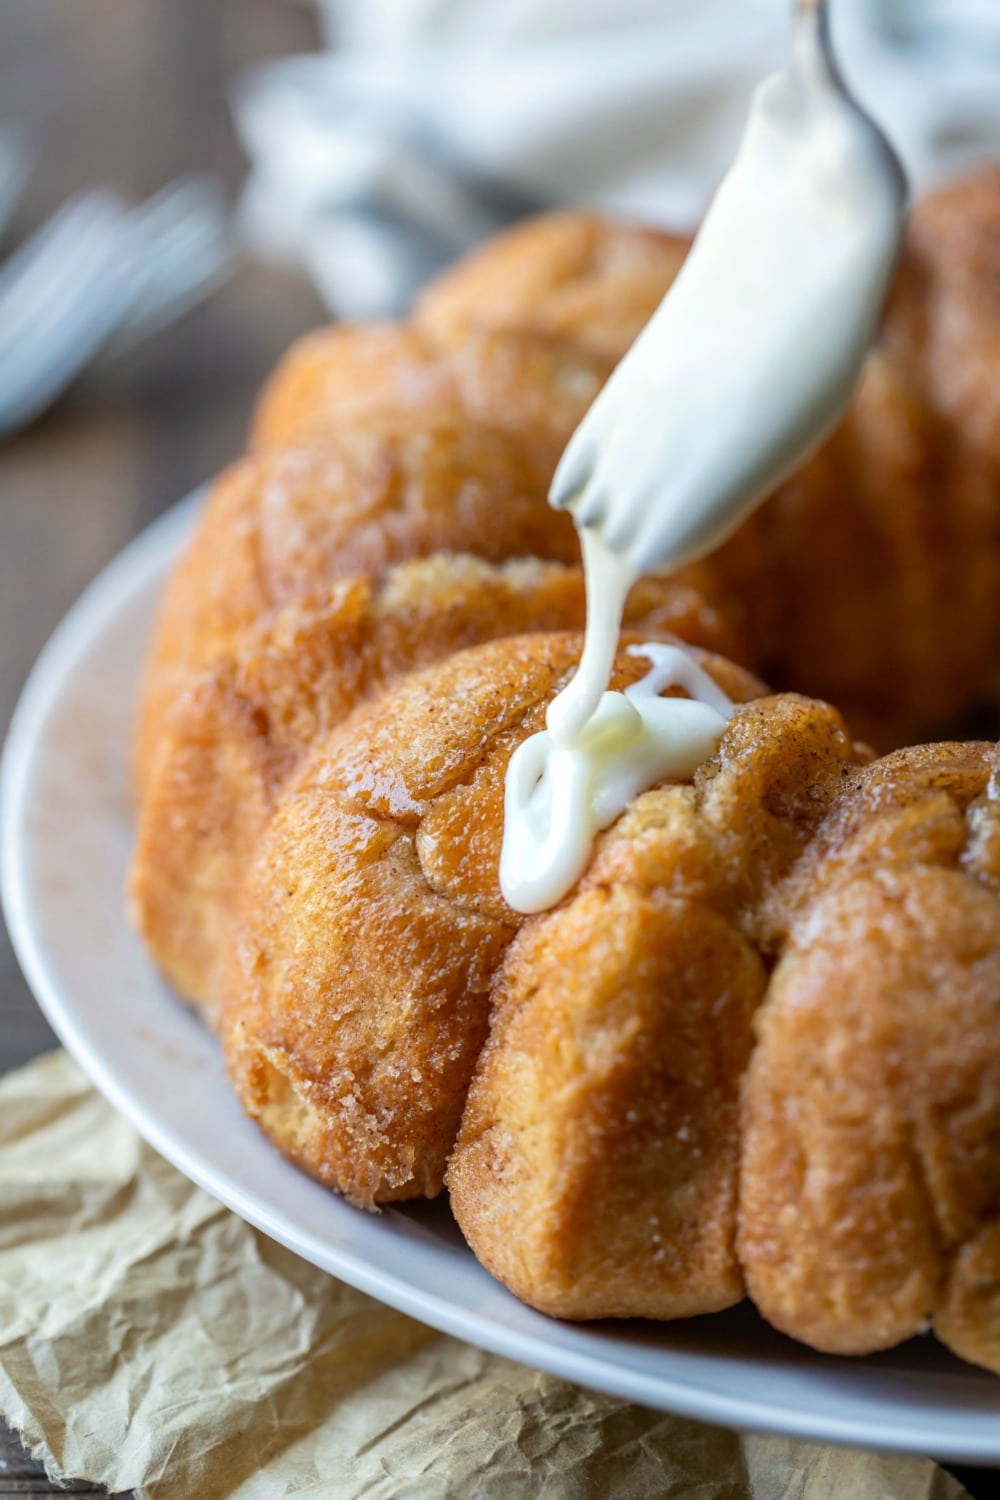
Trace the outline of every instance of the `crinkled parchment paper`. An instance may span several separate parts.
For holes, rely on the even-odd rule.
[[[151,1500],[278,1500],[287,1496],[515,1500],[643,1500],[663,1496],[718,1500],[952,1500],[965,1492],[931,1463],[730,1433],[588,1393],[430,1331],[305,1264],[222,1208],[156,1155],[98,1095],[66,1054],[55,1052],[0,1082],[0,1408],[54,1477],[90,1478],[118,1491],[136,1487]]]

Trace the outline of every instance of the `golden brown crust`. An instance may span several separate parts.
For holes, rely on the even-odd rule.
[[[889,1347],[935,1319],[939,1334],[965,1357],[996,1366],[997,1323],[990,1316],[989,1258],[1000,1195],[1000,1051],[1000,918],[995,753],[988,745],[917,746],[852,774],[784,888],[788,941],[758,1016],[758,1043],[745,1080],[739,1250],[750,1292],[760,1310],[781,1329],[819,1348],[853,1354]]]
[[[601,838],[587,874],[557,909],[526,921],[505,907],[497,885],[504,766],[576,659],[578,636],[514,635],[581,623],[572,529],[545,507],[545,486],[564,440],[680,264],[681,242],[584,215],[557,215],[511,232],[432,285],[409,326],[323,331],[292,352],[261,400],[254,457],[221,482],[165,606],[138,754],[144,804],[133,896],[149,944],[179,987],[210,1001],[225,975],[224,1047],[242,1103],[289,1156],[363,1206],[439,1191],[446,1169],[458,1219],[480,1259],[529,1303],[562,1316],[681,1316],[730,1304],[746,1283],[766,1318],[817,1347],[850,1353],[891,1346],[929,1321],[962,1357],[1000,1370],[1000,830],[996,752],[986,745],[921,745],[870,764],[832,708],[792,694],[770,698],[741,670],[715,658],[709,669],[744,706],[693,783],[647,792]],[[856,725],[892,737],[957,709],[984,686],[1000,631],[1000,283],[1000,169],[928,199],[917,211],[880,338],[846,419],[828,443],[725,547],[674,585],[646,582],[630,606],[646,637],[677,629],[844,704]],[[443,549],[557,560],[500,566],[455,556],[405,563]],[[643,670],[621,658],[619,684]]]
[[[714,592],[758,603],[748,615],[751,661],[769,679],[836,702],[856,729],[886,746],[947,722],[989,687],[1000,629],[1000,412],[996,372],[1000,367],[1000,170],[993,167],[923,199],[914,210],[883,325],[846,416],[829,440],[712,560]]]
[[[578,546],[571,521],[545,505],[545,477],[522,450],[498,433],[470,422],[428,421],[402,412],[347,427],[324,447],[263,454],[240,461],[219,477],[206,503],[193,540],[167,584],[160,610],[138,721],[135,761],[140,788],[159,739],[164,712],[192,676],[237,647],[242,633],[269,612],[310,595],[335,579],[375,573],[394,563],[444,550],[473,553],[496,562],[518,556],[577,562]]]
[[[992,1215],[981,1229],[964,1243],[953,1256],[936,1300],[934,1316],[934,1329],[940,1339],[961,1358],[1000,1373],[1000,1220],[994,1207]]]
[[[527,924],[507,954],[496,988],[490,1040],[480,1056],[447,1178],[453,1209],[467,1239],[482,1263],[521,1299],[550,1314],[574,1318],[645,1316],[672,1319],[717,1310],[741,1300],[743,1285],[735,1254],[739,1082],[750,1053],[752,1014],[767,981],[763,963],[747,940],[712,907],[635,883],[605,883],[598,876],[551,916]]]
[[[574,341],[583,349],[617,363],[659,304],[686,256],[689,239],[595,214],[561,211],[526,221],[498,236],[429,283],[416,305],[413,322],[436,337],[451,339],[473,328],[487,327],[514,333],[544,334]]]
[[[700,569],[700,587],[744,614],[746,660],[771,681],[837,702],[857,729],[886,747],[946,722],[989,686],[1000,629],[1000,437],[997,370],[1000,366],[1000,170],[994,167],[930,196],[916,209],[884,325],[848,414],[827,445]],[[412,324],[393,330],[328,331],[293,350],[264,395],[257,431],[263,443],[316,439],[373,401],[433,411],[459,409],[517,433],[548,474],[599,383],[667,289],[681,261],[683,241],[586,214],[556,214],[516,227],[446,273],[424,293]]]
[[[872,351],[850,409],[831,439],[710,562],[715,590],[758,603],[748,616],[752,661],[771,679],[837,703],[856,729],[884,744],[907,738],[920,725],[941,723],[982,690],[984,670],[997,629],[995,586],[1000,555],[982,506],[963,502],[948,438],[917,388],[883,351]],[[964,579],[960,603],[956,604],[956,577]]]
[[[521,920],[502,900],[497,878],[505,767],[513,746],[543,723],[544,708],[577,659],[581,638],[574,634],[506,638],[451,657],[441,665],[401,681],[389,695],[359,710],[316,748],[273,819],[241,896],[222,1028],[231,1072],[244,1107],[309,1169],[357,1202],[369,1204],[439,1189],[473,1068],[486,1034],[492,977]],[[739,698],[759,690],[751,678],[719,658],[707,658],[709,669]],[[637,658],[619,656],[618,682],[634,681],[644,670]]]
[[[934,1313],[940,1284],[955,1256],[997,1211],[1000,1173],[995,1144],[1000,1123],[1000,906],[994,896],[956,869],[917,866],[864,876],[818,901],[777,968],[760,1016],[758,1042],[745,1083],[739,1253],[753,1301],[775,1326],[816,1347],[840,1353],[863,1353],[891,1346],[917,1332]],[[961,1352],[976,1358],[968,1331]],[[985,1327],[986,1348],[997,1330]],[[948,1339],[948,1317],[939,1331]]]
[[[224,1026],[230,1068],[245,1108],[306,1168],[365,1205],[438,1190],[446,1162],[455,1215],[479,1259],[527,1302],[560,1316],[684,1316],[738,1300],[744,1277],[759,1309],[779,1327],[819,1347],[848,1353],[890,1346],[936,1316],[941,1336],[966,1357],[995,1364],[995,1217],[1000,1199],[1000,1055],[1000,865],[991,746],[924,746],[869,764],[827,706],[789,695],[746,703],[691,786],[668,785],[645,794],[601,837],[589,871],[556,910],[525,920],[505,908],[497,883],[504,769],[512,747],[535,729],[577,650],[573,636],[495,641],[408,679],[319,744],[264,840],[241,906]],[[711,669],[738,698],[756,689],[718,660]],[[619,658],[619,679],[641,669],[633,658]]]
[[[572,341],[541,333],[512,334],[487,328],[470,329],[452,342],[436,341],[412,324],[324,328],[296,343],[278,366],[260,397],[251,434],[251,448],[258,451],[327,442],[358,422],[400,411],[418,414],[423,421],[464,420],[483,423],[508,434],[551,475],[562,449],[610,372],[612,361],[581,349]]]
[[[436,1193],[459,1119],[469,1074],[486,1034],[489,977],[511,932],[500,918],[442,897],[425,879],[410,828],[354,812],[347,800],[321,786],[310,786],[287,801],[261,844],[271,867],[254,866],[244,896],[244,921],[238,925],[234,954],[236,969],[223,1026],[230,1075],[245,1109],[287,1154],[360,1206]],[[322,935],[322,954],[304,949]]]
[[[892,341],[899,346],[900,360],[912,362],[928,390],[930,403],[946,420],[954,435],[994,469],[1000,464],[1000,383],[997,378],[1000,348],[1000,166],[987,166],[936,190],[916,203],[909,224],[907,257],[898,279],[896,302],[891,311]]]
[[[738,1092],[752,1047],[752,1019],[767,985],[767,958],[778,928],[765,898],[792,870],[859,758],[837,715],[822,704],[784,695],[747,703],[724,733],[717,756],[698,771],[693,786],[670,785],[643,795],[601,839],[589,870],[561,907],[527,921],[506,956],[495,990],[490,1039],[480,1058],[447,1179],[457,1219],[480,1260],[530,1305],[567,1317],[624,1316],[680,1317],[728,1306],[744,1294],[735,1245],[740,1145]]]
[[[314,740],[329,732],[355,707],[401,676],[481,641],[524,632],[582,627],[586,605],[579,570],[529,559],[496,566],[473,557],[439,554],[379,574],[345,579],[237,634],[234,648],[217,655],[209,669],[191,676],[149,738],[130,887],[132,916],[161,969],[180,993],[213,1013],[218,1002],[219,965],[239,884],[281,790]],[[648,579],[636,586],[628,602],[624,624],[648,638],[680,637],[717,652],[732,648],[725,623],[694,591],[677,582]]]

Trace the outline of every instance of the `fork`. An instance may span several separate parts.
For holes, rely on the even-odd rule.
[[[127,351],[177,317],[218,286],[231,267],[228,221],[220,194],[210,179],[190,178],[176,182],[133,211],[115,194],[101,189],[73,198],[0,268],[0,435],[14,430],[40,414],[96,356],[106,362]]]
[[[902,167],[882,133],[847,90],[832,55],[827,0],[797,0],[795,59],[786,73],[767,80],[756,94],[745,143],[770,112],[787,104],[789,90],[817,70],[865,129],[885,171],[885,193],[871,204],[888,248],[885,273],[873,274],[856,304],[842,297],[844,323],[811,343],[809,363],[800,356],[818,313],[841,289],[834,275],[820,282],[826,248],[821,223],[797,238],[810,274],[799,278],[799,303],[788,310],[782,306],[787,289],[760,246],[762,210],[723,185],[707,214],[693,250],[680,275],[571,438],[556,471],[548,500],[555,509],[569,509],[585,540],[618,558],[634,577],[658,568],[682,566],[719,546],[767,493],[794,471],[831,428],[848,401],[874,327],[899,234],[906,191]],[[774,325],[788,312],[783,343],[776,339],[768,375],[781,396],[769,409],[740,353],[754,327],[754,307],[774,304]],[[766,208],[784,214],[792,232],[799,230],[796,217],[774,193]],[[714,316],[695,321],[710,300]]]
[[[12,128],[0,128],[0,234],[4,230],[8,218],[17,200],[27,176],[29,160],[29,155],[20,133]]]
[[[129,289],[126,267],[130,244],[126,207],[113,193],[95,190],[72,199],[0,269],[0,433],[12,430],[39,414],[72,379],[104,341],[128,301]]]
[[[136,241],[129,301],[100,356],[101,364],[127,352],[182,315],[220,286],[233,269],[232,247],[228,217],[220,187],[211,177],[191,176],[176,180],[130,214],[130,227]]]

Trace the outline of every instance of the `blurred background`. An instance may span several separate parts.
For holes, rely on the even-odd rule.
[[[4,0],[0,8],[0,727],[5,727],[30,664],[62,613],[103,564],[141,527],[240,452],[253,395],[287,343],[322,318],[393,315],[435,268],[522,213],[563,203],[595,205],[683,228],[693,225],[731,156],[753,84],[786,53],[792,0],[89,0]],[[898,143],[917,188],[1000,151],[1000,4],[995,0],[833,0],[834,34],[850,81]],[[38,1051],[49,1038],[5,945],[0,948],[0,1063],[9,1067]]]
[[[88,371],[37,421],[0,440],[0,728],[5,729],[24,678],[53,626],[94,574],[138,529],[240,450],[252,395],[288,340],[324,315],[305,277],[255,266],[241,269],[196,310],[103,370]],[[17,130],[26,158],[22,185],[0,238],[0,265],[72,194],[105,183],[138,202],[184,173],[209,173],[232,203],[247,168],[229,117],[228,81],[256,60],[317,45],[318,28],[311,8],[268,0],[5,0],[0,7],[0,129]],[[0,939],[0,1043],[3,1066],[13,1066],[52,1042],[3,935]]]

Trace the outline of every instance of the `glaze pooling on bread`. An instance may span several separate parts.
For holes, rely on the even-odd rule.
[[[497,979],[491,1034],[472,1084],[447,1179],[454,1211],[470,1243],[489,1269],[535,1307],[566,1317],[683,1316],[729,1305],[743,1296],[743,1275],[736,1249],[739,1184],[741,1079],[752,1051],[754,1015],[766,996],[769,970],[782,937],[782,911],[768,899],[787,880],[860,757],[834,710],[786,694],[747,703],[735,714],[721,739],[718,755],[697,772],[692,785],[668,785],[644,793],[598,841],[594,860],[576,889],[556,908],[525,921]],[[516,1237],[501,1231],[510,1222],[525,1227]]]
[[[652,676],[619,695],[606,691],[626,595],[636,577],[701,561],[736,531],[767,495],[815,450],[842,417],[872,341],[900,241],[907,197],[903,172],[888,142],[847,92],[830,56],[828,33],[812,9],[798,14],[792,60],[756,89],[736,160],[719,186],[677,279],[569,441],[549,490],[549,504],[572,514],[581,540],[588,604],[585,642],[577,675],[548,709],[546,731],[518,747],[508,769],[501,884],[507,902],[524,913],[538,912],[563,897],[585,869],[596,831],[609,825],[633,797],[666,776],[686,778],[712,753],[731,710],[712,685],[674,652],[675,679],[694,701],[660,703],[665,648],[651,648]]]
[[[527,739],[512,755],[506,775],[504,829],[499,865],[500,886],[509,905],[526,915],[556,904],[578,880],[586,868],[597,832],[610,825],[636,796],[662,779],[688,779],[713,753],[734,706],[682,647],[645,642],[627,651],[650,662],[646,676],[618,693],[605,690],[580,729],[560,739],[555,712],[584,674],[581,666],[569,687],[548,706],[545,730]],[[683,688],[686,697],[660,698],[667,688]]]

